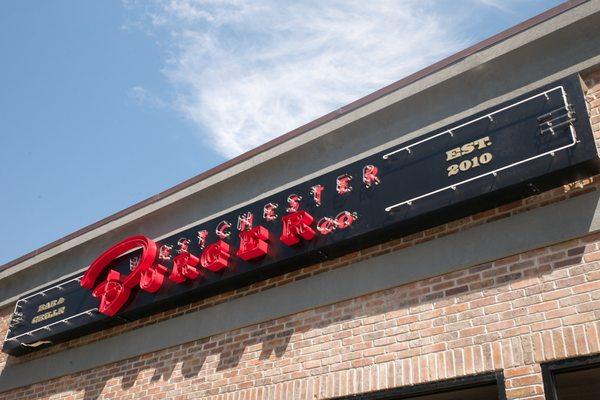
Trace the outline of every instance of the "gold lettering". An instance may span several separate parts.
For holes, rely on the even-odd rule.
[[[447,162],[454,159],[468,154],[472,152],[477,149],[480,150],[492,145],[492,143],[488,135],[482,138],[466,143],[459,147],[450,150],[446,152],[447,154]]]
[[[38,312],[40,312],[53,308],[58,305],[63,304],[65,301],[64,297],[60,297],[59,299],[55,299],[43,304],[39,305],[38,310]]]
[[[462,146],[461,147],[461,155],[465,155],[470,153],[475,150],[475,147],[474,142],[471,142],[467,143]]]
[[[447,161],[457,158],[461,156],[461,151],[460,147],[459,147],[451,150],[447,151]]]
[[[460,161],[455,161],[455,163],[447,167],[447,176],[449,177],[469,170],[473,168],[477,168],[492,161],[493,155],[489,152],[478,155],[472,156],[468,159],[464,159]],[[447,161],[449,161],[469,154],[476,150],[481,150],[493,145],[489,135],[470,142],[466,143],[459,147],[450,150],[446,152],[447,156]]]
[[[492,143],[489,137],[490,136],[487,136],[476,140],[473,142],[478,149],[482,149],[487,147],[491,145]]]
[[[65,306],[63,306],[53,310],[37,316],[32,319],[32,324],[36,324],[51,318],[64,314],[66,309]]]

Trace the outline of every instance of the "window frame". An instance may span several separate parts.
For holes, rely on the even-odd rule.
[[[558,400],[556,389],[555,373],[558,373],[576,371],[596,367],[600,367],[600,355],[591,355],[569,358],[543,363],[541,365],[542,374],[545,396],[546,400]]]
[[[459,389],[465,389],[493,384],[497,385],[498,389],[498,400],[506,400],[506,396],[504,375],[502,371],[493,372],[444,380],[421,383],[416,385],[398,387],[394,388],[359,394],[332,398],[331,400],[400,400],[408,397],[426,395],[447,392]]]

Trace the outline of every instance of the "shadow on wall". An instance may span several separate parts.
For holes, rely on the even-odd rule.
[[[209,356],[218,355],[218,360],[215,370],[222,373],[225,380],[242,374],[235,370],[247,348],[259,345],[260,349],[259,360],[264,361],[275,358],[280,359],[288,349],[292,335],[301,331],[290,329],[274,333],[267,333],[268,327],[275,324],[269,322],[260,325],[264,327],[248,335],[247,339],[242,342],[234,341],[233,337],[239,334],[239,329],[229,334],[216,335],[222,339],[215,342],[208,339],[204,339],[158,352],[150,357],[148,355],[102,367],[104,374],[99,378],[93,378],[96,374],[92,371],[73,375],[75,382],[82,383],[73,387],[60,385],[51,391],[36,396],[28,397],[37,399],[62,393],[71,390],[84,390],[84,400],[96,400],[101,396],[108,382],[115,378],[121,378],[120,389],[127,391],[133,388],[140,380],[153,387],[161,382],[170,383],[175,383],[189,380],[190,385],[197,385],[197,390],[202,390],[202,384],[207,385],[206,390],[210,390],[207,380],[200,376],[200,372],[205,365]],[[181,376],[173,376],[174,371],[180,364]],[[35,384],[34,387],[44,384]]]

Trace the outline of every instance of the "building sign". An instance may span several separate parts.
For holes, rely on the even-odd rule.
[[[597,154],[578,77],[573,76],[414,140],[373,155],[192,227],[159,241],[154,241],[142,235],[128,238],[108,249],[91,264],[83,275],[74,276],[18,299],[3,351],[16,355],[220,293],[423,229],[530,195],[596,170]]]

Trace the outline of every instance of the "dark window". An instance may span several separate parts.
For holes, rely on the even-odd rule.
[[[338,398],[338,400],[505,400],[504,381],[503,374],[498,372],[443,381],[439,381],[363,394]]]
[[[543,365],[544,384],[546,395],[547,400],[596,400],[600,399],[600,356],[586,357],[563,360]]]
[[[490,385],[461,389],[452,389],[447,391],[430,394],[419,395],[404,397],[398,397],[398,399],[431,400],[498,400],[498,388],[496,384],[492,384]]]

